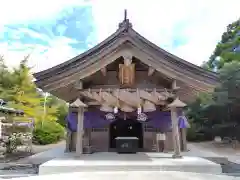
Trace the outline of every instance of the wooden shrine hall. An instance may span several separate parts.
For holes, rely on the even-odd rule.
[[[34,74],[37,86],[44,91],[52,94],[69,103],[69,113],[67,119],[69,132],[68,133],[66,151],[75,151],[79,154],[90,152],[116,151],[117,142],[115,138],[122,137],[136,137],[138,140],[137,147],[138,151],[152,152],[161,151],[165,152],[174,151],[174,157],[180,157],[180,152],[186,150],[186,129],[188,125],[187,121],[182,109],[189,102],[193,101],[197,93],[202,92],[211,92],[217,83],[217,75],[214,73],[192,64],[162,49],[143,37],[134,30],[125,12],[124,20],[120,23],[117,30],[105,40],[94,47],[79,55],[61,64],[43,71]],[[160,135],[165,138],[160,139],[163,143],[158,144],[157,140]]]

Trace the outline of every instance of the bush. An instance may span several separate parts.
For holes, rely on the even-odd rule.
[[[33,133],[33,143],[35,144],[39,144],[43,145],[55,143],[61,140],[64,136],[64,129],[61,125],[54,121],[45,121],[43,125],[40,123],[36,125],[34,130]]]
[[[197,128],[195,124],[192,124],[191,128],[188,129],[187,134],[187,140],[190,141],[200,142],[201,141],[208,141],[213,140],[214,135],[213,137],[212,129],[210,128],[200,128],[202,129]]]
[[[196,141],[197,138],[196,129],[192,124],[191,128],[187,129],[187,140],[190,141]]]

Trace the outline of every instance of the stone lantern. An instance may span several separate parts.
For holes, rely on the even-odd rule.
[[[84,104],[79,98],[74,101],[74,102],[70,104],[70,107],[78,108],[78,112],[77,121],[78,119],[77,126],[77,136],[76,149],[76,153],[77,155],[81,155],[83,152],[83,131],[84,133],[83,129],[84,113],[84,108],[88,107],[86,106],[88,105]]]
[[[168,105],[168,109],[169,107],[171,111],[172,129],[173,139],[174,151],[173,158],[181,158],[181,153],[180,140],[178,124],[178,119],[177,110],[180,108],[182,108],[186,106],[186,104],[180,100],[178,99],[180,98],[176,98],[173,102]]]
[[[179,100],[178,96],[173,102],[168,105],[169,108],[182,108],[186,106],[186,104],[180,100]]]

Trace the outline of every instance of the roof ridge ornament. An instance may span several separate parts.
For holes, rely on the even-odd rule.
[[[119,24],[119,28],[124,28],[126,31],[130,28],[132,28],[132,23],[130,23],[129,19],[127,17],[127,11],[125,8],[124,13],[124,20],[120,23]]]

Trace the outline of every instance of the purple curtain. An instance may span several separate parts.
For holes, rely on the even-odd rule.
[[[171,121],[171,113],[169,112],[153,111],[155,112],[146,113],[148,118],[146,122],[142,122],[150,126],[155,128],[159,128],[165,131],[170,130],[172,126]],[[99,111],[86,111],[88,112],[84,112],[84,128],[100,128],[105,127],[111,123],[112,121],[109,120],[105,118],[106,113]],[[77,130],[77,113],[73,112],[72,112],[67,115],[66,119],[68,126],[69,129],[74,132]],[[185,116],[183,116],[182,112],[178,112],[179,122],[179,128],[185,128],[189,127],[189,125]],[[119,117],[123,117],[122,113],[117,114]],[[136,115],[136,112],[132,113]]]

